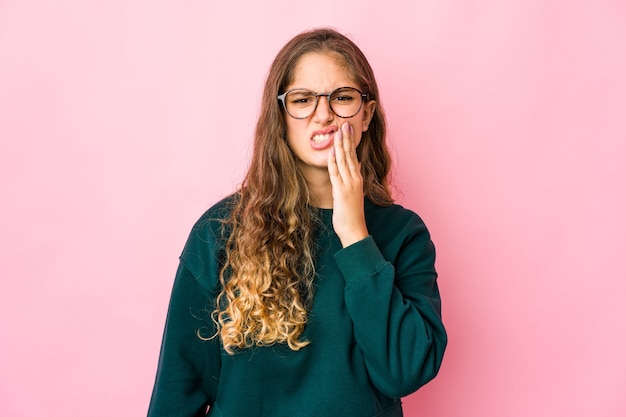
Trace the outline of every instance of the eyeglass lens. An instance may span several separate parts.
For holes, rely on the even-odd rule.
[[[344,118],[352,117],[358,113],[361,107],[363,98],[361,93],[356,89],[348,87],[344,87],[331,92],[329,98],[329,105],[333,112],[338,116]],[[292,116],[296,118],[305,118],[311,115],[315,110],[319,97],[329,96],[325,94],[316,94],[315,92],[305,89],[296,89],[287,93],[285,97],[285,104],[287,112]]]

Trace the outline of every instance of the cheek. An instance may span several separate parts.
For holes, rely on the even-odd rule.
[[[355,148],[357,148],[360,144],[362,140],[362,135],[359,135],[355,137]]]
[[[288,138],[295,139],[303,134],[306,130],[306,125],[303,124],[301,120],[289,119],[291,120],[286,120],[285,127],[286,125],[286,134]]]
[[[354,138],[356,145],[358,145],[367,129],[363,121],[359,120],[359,121],[352,122],[352,124],[354,132]]]
[[[356,135],[357,134],[362,134],[362,133],[367,131],[367,119],[365,114],[362,110],[358,115],[353,118],[350,122],[353,126]]]
[[[286,128],[286,142],[289,148],[294,151],[303,146],[304,141],[302,139],[304,136],[304,131],[302,127],[296,123],[297,124],[291,123],[287,123]]]

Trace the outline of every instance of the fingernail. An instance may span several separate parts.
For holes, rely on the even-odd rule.
[[[342,131],[341,129],[337,131],[335,135],[335,139],[337,140],[341,140],[343,136]]]
[[[345,122],[342,126],[342,130],[346,132],[344,133],[349,133],[351,128],[351,127],[348,122]]]

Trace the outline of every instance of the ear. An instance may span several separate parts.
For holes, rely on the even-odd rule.
[[[376,101],[372,100],[365,102],[364,105],[363,114],[363,118],[362,131],[365,132],[367,131],[370,123],[374,115],[376,107]]]

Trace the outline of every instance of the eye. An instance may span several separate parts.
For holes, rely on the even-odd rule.
[[[331,99],[334,103],[342,105],[347,105],[353,103],[359,99],[359,94],[360,94],[357,90],[350,88],[344,88],[336,90],[331,96]]]
[[[335,101],[344,102],[348,102],[354,100],[354,97],[346,94],[343,94],[339,95],[333,96],[333,100]]]
[[[310,92],[306,91],[300,91],[296,90],[289,93],[287,97],[288,103],[295,106],[305,106],[313,104],[315,101],[315,95]]]

